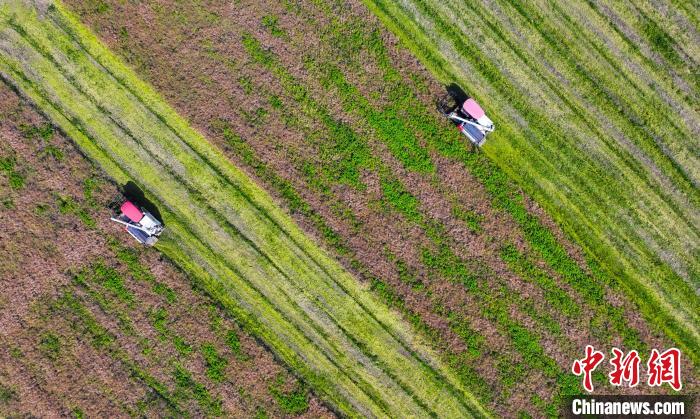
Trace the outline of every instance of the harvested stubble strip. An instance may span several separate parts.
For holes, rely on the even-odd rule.
[[[143,83],[58,3],[38,13],[20,2],[0,8],[0,71],[77,142],[82,151],[118,182],[135,181],[161,209],[168,232],[162,241],[161,250],[188,271],[313,386],[317,392],[341,412],[350,415],[450,416],[485,415],[485,411],[429,348],[352,277],[307,238],[288,216],[275,206],[272,199],[183,121],[150,87]]]

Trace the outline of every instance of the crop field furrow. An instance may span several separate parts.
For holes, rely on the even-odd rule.
[[[665,162],[664,166],[686,174],[696,185],[698,180],[697,145],[680,140],[689,135],[688,131],[679,125],[680,120],[659,102],[653,94],[644,95],[644,89],[633,83],[619,65],[608,58],[604,50],[595,47],[594,40],[581,36],[586,34],[560,14],[548,16],[542,12],[538,15],[530,8],[522,6],[517,8],[518,13],[529,22],[545,19],[552,22],[563,22],[555,28],[544,25],[536,28],[546,41],[560,45],[558,52],[562,58],[564,49],[568,51],[569,62],[576,58],[576,66],[569,64],[574,68],[579,65],[584,71],[576,71],[578,77],[585,77],[591,79],[591,86],[603,92],[603,97],[608,104],[604,107],[605,102],[599,100],[595,106],[591,104],[588,108],[593,110],[596,106],[609,117],[619,113],[618,123],[626,125],[622,132],[634,132],[637,140],[649,154],[655,153],[653,144],[669,158],[677,163],[669,165]],[[644,108],[654,107],[658,112],[643,112]],[[594,45],[594,48],[579,48],[578,45]],[[600,69],[591,63],[606,63]],[[555,6],[553,12],[560,12]],[[671,176],[679,176],[672,171]],[[535,10],[548,10],[541,7]],[[655,158],[662,163],[663,159]],[[640,104],[646,105],[643,109]]]
[[[643,30],[651,43],[661,50],[666,59],[678,65],[687,64],[696,67],[700,62],[697,45],[698,37],[698,29],[673,11],[666,12],[666,17],[658,8],[646,2],[635,3],[627,1],[622,3],[639,16],[638,21],[644,23]],[[671,57],[674,52],[682,61],[677,61]]]
[[[3,23],[0,59],[2,73],[73,137],[86,154],[119,183],[134,179],[161,208],[169,233],[162,250],[205,283],[216,294],[226,298],[227,306],[254,309],[244,318],[259,317],[255,330],[279,357],[288,362],[321,393],[343,412],[382,416],[401,412],[408,416],[430,414],[453,416],[485,413],[429,349],[345,271],[311,243],[259,188],[244,176],[163,103],[58,4],[39,11],[20,4],[1,6]],[[168,241],[182,243],[182,248],[168,245]],[[200,260],[198,269],[189,259]]]
[[[648,88],[652,90],[653,94],[677,111],[685,124],[696,133],[698,132],[697,110],[692,106],[696,102],[691,95],[683,94],[681,90],[675,87],[673,78],[665,71],[660,71],[657,65],[640,51],[638,43],[633,43],[619,28],[615,26],[610,17],[602,14],[599,8],[592,4],[575,2],[565,9],[559,8],[558,12],[565,16],[567,20],[575,21],[578,26],[586,29],[590,34],[589,38],[597,45],[597,49],[600,53],[610,56],[608,62],[626,72],[633,80],[637,79],[636,87],[644,90]]]
[[[695,82],[686,79],[687,75],[682,72],[678,72],[672,68],[664,67],[663,61],[658,54],[654,54],[651,49],[647,44],[612,8],[601,2],[596,2],[588,0],[587,5],[599,18],[607,23],[608,28],[612,30],[622,41],[627,46],[628,54],[639,58],[656,78],[665,81],[668,86],[663,94],[667,95],[675,93],[682,100],[691,106],[697,103],[699,98],[692,92],[693,88],[689,86]],[[608,36],[613,36],[610,32]]]
[[[662,29],[670,24],[668,20],[661,24],[650,20],[648,16],[643,15],[636,9],[635,5],[629,2],[611,2],[604,0],[590,3],[593,4],[612,19],[614,25],[633,38],[632,40],[643,53],[660,67],[672,70],[675,76],[684,82],[678,84],[683,87],[683,93],[693,97],[694,101],[698,99],[697,92],[691,91],[697,88],[698,80],[693,74],[685,71],[679,53],[683,53],[674,39]],[[697,21],[693,24],[689,24],[689,31],[698,32]]]
[[[674,114],[665,112],[661,115],[670,125],[686,125],[694,134],[698,132],[697,110],[688,103],[690,96],[682,95],[674,87],[668,75],[662,72],[655,71],[652,64],[635,49],[629,45],[629,41],[617,32],[610,32],[608,28],[609,23],[604,17],[599,15],[591,5],[577,2],[573,2],[570,6],[565,9],[558,7],[553,8],[566,22],[579,29],[586,40],[592,44],[599,55],[603,56],[608,64],[625,77],[635,88],[644,93],[641,97],[644,101],[664,103],[677,113],[680,119],[676,118]],[[635,95],[640,96],[635,90],[631,90]]]
[[[444,20],[459,21],[470,17],[471,29],[477,26],[489,39],[511,32],[487,33],[502,23],[480,18],[487,10],[455,6],[450,9],[465,11],[457,15],[436,2],[406,0],[398,6],[394,2],[372,1],[364,2],[384,21],[398,34],[436,75],[445,82],[460,81],[482,102],[491,102],[496,109],[496,123],[500,130],[483,150],[544,205],[557,220],[612,272],[639,302],[643,311],[671,336],[682,337],[687,351],[693,353],[698,339],[697,297],[693,291],[698,279],[697,249],[688,247],[698,242],[697,213],[698,190],[694,183],[697,143],[690,140],[692,130],[672,119],[672,109],[656,114],[659,101],[648,97],[631,104],[630,108],[643,117],[647,127],[639,126],[634,113],[615,109],[620,98],[608,87],[619,83],[609,78],[609,70],[617,71],[596,49],[585,51],[581,41],[564,52],[552,24],[565,26],[566,6],[546,7],[547,16],[532,34],[540,34],[530,43],[540,49],[539,59],[564,73],[560,75],[569,83],[580,86],[586,96],[601,99],[606,111],[598,115],[591,113],[587,120],[572,119],[579,134],[562,124],[570,119],[553,121],[529,106],[526,86],[508,76],[492,74],[492,69],[498,68],[499,50],[485,55],[464,26],[458,33]],[[500,2],[514,32],[526,35],[541,16],[528,5]],[[506,128],[518,119],[519,113],[527,128],[542,133],[536,146],[532,140]],[[659,166],[679,193],[670,193],[660,187],[670,181],[659,182],[649,176],[647,161]],[[559,85],[561,98],[576,98],[571,87],[550,78],[546,69],[536,64],[535,68],[551,86]],[[654,143],[654,138],[674,145],[680,163],[669,162]],[[513,51],[526,61],[538,60],[519,41],[505,44],[507,51]],[[607,138],[603,127],[610,123],[619,128],[624,141]],[[616,156],[629,163],[617,164],[615,172],[602,170],[608,160]],[[581,153],[578,143],[599,147],[600,153],[586,155]],[[674,320],[660,321],[653,305],[660,305]],[[600,134],[584,136],[586,122],[600,128]],[[593,110],[585,101],[573,107],[584,115]],[[515,109],[510,121],[498,120],[503,111],[511,112],[509,105]],[[640,147],[633,153],[623,151],[626,140]],[[464,64],[470,71],[446,67],[447,62]],[[423,28],[397,25],[405,21],[418,22]],[[568,135],[550,136],[560,129]],[[590,167],[591,172],[582,172],[576,168]],[[585,39],[585,31],[572,36]],[[578,55],[579,63],[567,62]],[[562,196],[562,187],[572,192]],[[630,90],[627,98],[638,95]],[[619,85],[623,92],[629,86]],[[634,204],[644,199],[646,204]],[[647,305],[650,297],[655,303]],[[553,168],[548,162],[557,162]]]

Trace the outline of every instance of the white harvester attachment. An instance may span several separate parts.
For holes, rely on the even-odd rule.
[[[110,219],[125,226],[125,230],[138,241],[143,244],[149,246],[154,245],[157,241],[164,228],[163,224],[153,216],[150,212],[138,207],[130,201],[126,200],[119,206],[120,214]]]
[[[480,146],[485,142],[487,134],[495,130],[494,123],[488,117],[478,103],[473,98],[469,98],[459,105],[453,96],[449,95],[438,102],[438,108],[446,117],[455,123],[460,131],[475,145]]]

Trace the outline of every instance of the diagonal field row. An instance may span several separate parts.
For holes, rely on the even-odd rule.
[[[633,17],[615,15],[606,2],[570,2],[565,6],[547,2],[528,4],[507,0],[497,0],[488,7],[470,7],[459,1],[444,2],[420,0],[384,1],[373,0],[364,2],[423,62],[442,82],[459,82],[491,111],[498,128],[483,151],[523,186],[559,222],[626,287],[644,313],[697,361],[700,319],[697,291],[700,278],[698,188],[699,177],[697,97],[693,89],[694,55],[665,38],[650,16],[643,32],[615,26],[619,19],[633,21]],[[698,30],[679,10],[679,23],[693,36]],[[644,19],[644,12],[640,9],[636,18]]]
[[[282,211],[275,207],[269,196],[232,165],[181,119],[148,86],[141,82],[68,13],[58,4],[38,12],[19,3],[0,7],[0,71],[76,142],[83,152],[119,183],[134,180],[160,207],[168,231],[158,247],[198,280],[252,331],[342,413],[353,415],[386,416],[448,416],[485,415],[481,407],[429,350],[396,317],[305,236]]]

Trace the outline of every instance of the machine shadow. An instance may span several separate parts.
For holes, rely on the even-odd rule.
[[[445,86],[447,93],[457,102],[455,103],[461,104],[465,102],[470,96],[458,85],[454,83],[450,84]]]

